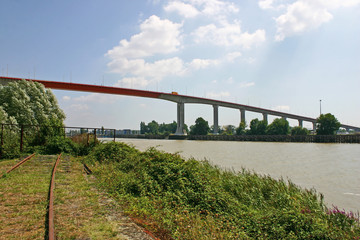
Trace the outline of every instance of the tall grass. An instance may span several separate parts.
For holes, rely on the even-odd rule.
[[[137,219],[163,239],[359,239],[360,231],[358,216],[343,214],[326,208],[321,195],[317,194],[315,190],[304,190],[289,181],[275,180],[268,176],[262,176],[243,169],[239,172],[222,170],[206,161],[198,161],[194,159],[185,160],[177,154],[171,154],[151,148],[144,152],[140,152],[134,148],[122,143],[99,144],[88,157],[87,162],[92,164],[101,186],[114,195],[118,200],[122,202],[127,213]]]

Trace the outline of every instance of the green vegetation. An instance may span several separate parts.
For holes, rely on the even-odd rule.
[[[317,120],[317,126],[316,131],[317,135],[335,135],[337,130],[339,129],[341,125],[339,121],[335,118],[335,116],[329,113],[325,114],[321,114]]]
[[[250,122],[250,129],[248,133],[250,135],[266,135],[267,121],[262,120],[261,122],[258,118],[254,119]]]
[[[125,212],[138,219],[149,229],[162,239],[355,239],[360,235],[359,216],[334,209],[328,210],[323,202],[322,196],[317,194],[314,190],[303,190],[292,183],[281,180],[275,180],[267,176],[261,176],[243,169],[240,173],[222,170],[204,161],[197,161],[193,159],[185,160],[177,154],[167,153],[151,148],[144,152],[140,152],[134,148],[122,143],[108,143],[96,146],[86,161],[91,164],[100,186],[105,189],[124,205]]]
[[[171,123],[167,124],[165,123],[159,124],[154,120],[145,125],[145,122],[141,122],[140,125],[140,133],[143,134],[152,134],[167,135],[174,134],[176,131],[177,127],[177,123],[174,121]],[[185,123],[185,125],[184,127],[186,132],[188,132],[188,128]]]
[[[43,85],[38,83],[23,80],[12,82],[5,86],[0,86],[0,124],[14,124],[12,125],[4,125],[1,132],[4,144],[0,150],[0,157],[5,158],[10,158],[19,156],[19,141],[21,133],[25,136],[24,147],[42,145],[46,143],[50,137],[64,136],[63,122],[65,118],[65,115],[59,107],[56,99],[51,90],[45,89]],[[32,127],[40,125],[40,127]]]
[[[289,123],[286,119],[280,118],[276,118],[272,123],[268,125],[266,129],[266,133],[269,135],[288,135],[290,131]]]
[[[206,135],[210,132],[210,128],[207,120],[206,122],[203,118],[200,117],[196,119],[195,124],[195,125],[190,126],[190,134],[193,135]]]
[[[68,156],[63,156],[56,174],[56,182],[54,207],[55,215],[55,230],[57,239],[121,239],[118,235],[118,231],[119,227],[115,221],[110,221],[106,218],[113,215],[107,207],[105,196],[97,191],[91,178],[82,174],[83,167],[79,160]],[[45,226],[48,200],[49,183],[51,175],[51,171],[56,160],[56,156],[35,156],[23,165],[0,179],[0,239],[47,239]],[[13,160],[4,160],[0,162],[0,173],[4,172],[17,162]],[[111,206],[111,211],[122,212],[118,205],[113,203]],[[118,223],[123,224],[120,220]]]
[[[305,128],[298,126],[297,127],[293,127],[291,130],[291,135],[294,136],[301,136],[308,135],[309,133],[309,131]]]

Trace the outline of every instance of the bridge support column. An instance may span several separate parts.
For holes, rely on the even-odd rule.
[[[300,120],[298,120],[299,124],[299,127],[303,128],[303,120],[298,119]]]
[[[240,122],[245,123],[246,122],[245,115],[245,109],[240,109]]]
[[[263,121],[269,122],[268,121],[268,114],[267,113],[263,113]]]
[[[186,135],[186,133],[184,133],[184,103],[177,103],[177,129],[175,135]]]
[[[313,131],[316,131],[316,122],[313,122]]]
[[[213,126],[214,124],[213,134],[218,134],[218,105],[213,105],[214,119],[214,121]]]

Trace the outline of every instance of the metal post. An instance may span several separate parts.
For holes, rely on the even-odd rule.
[[[1,130],[1,147],[2,147],[4,142],[3,141],[3,134],[4,128],[4,124],[0,124],[2,125]]]
[[[2,157],[3,149],[2,151],[3,145],[3,129],[4,131],[3,127],[4,129],[4,124],[1,124],[1,138],[0,153],[0,158]]]
[[[23,135],[24,127],[25,126],[21,125],[21,130],[20,145],[20,152],[22,152],[23,148]]]
[[[116,139],[115,141],[116,137],[116,131],[117,130],[113,129],[114,135],[114,140],[113,140],[115,143]]]
[[[96,134],[96,129],[94,129],[94,144],[96,144],[97,135]]]

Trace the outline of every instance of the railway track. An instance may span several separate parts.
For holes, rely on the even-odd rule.
[[[52,170],[50,183],[48,195],[48,203],[46,216],[48,216],[47,223],[48,224],[45,224],[47,227],[45,234],[45,238],[47,238],[50,240],[54,240],[55,238],[54,215],[54,201],[55,195],[54,197],[55,179],[55,175],[57,167],[60,161],[61,155],[62,154],[59,154],[55,163]],[[1,177],[3,177],[18,168],[31,159],[35,156],[35,153],[34,153],[19,162],[6,171]]]
[[[18,162],[12,160],[0,161],[0,173],[6,173],[0,179],[0,240],[17,239],[124,239],[132,240],[139,239],[157,239],[142,228],[137,226],[131,219],[124,215],[118,204],[100,192],[92,185],[93,177],[89,176],[91,170],[78,161],[72,161],[69,156],[55,156],[32,155]]]

